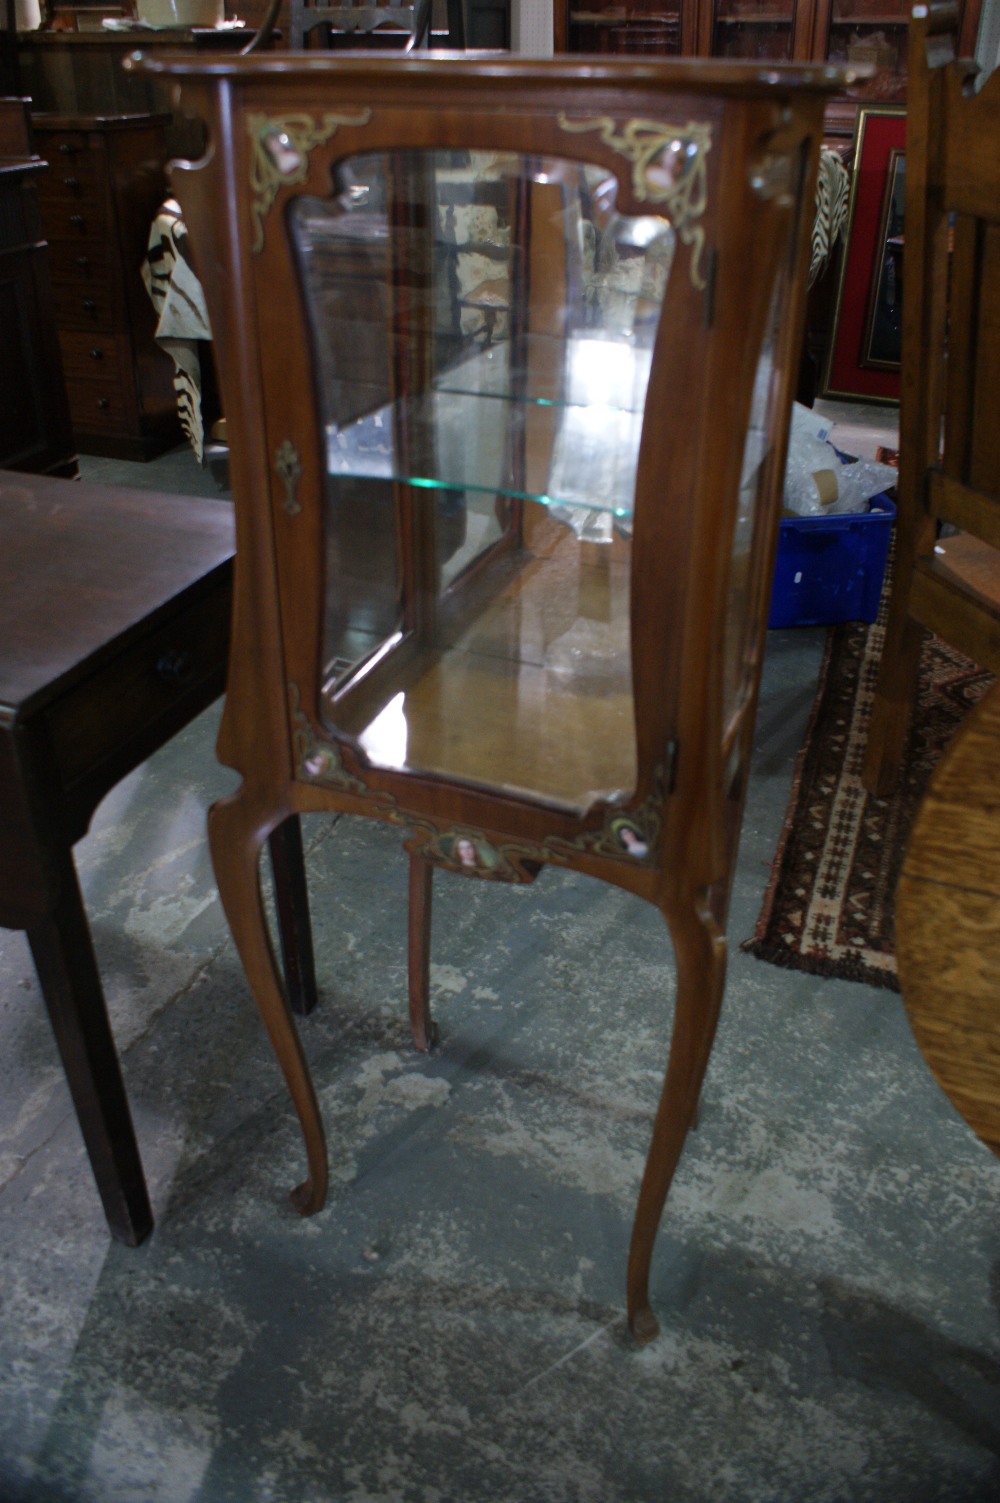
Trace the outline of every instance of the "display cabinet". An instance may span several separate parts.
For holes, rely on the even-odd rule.
[[[230,434],[237,540],[233,651],[219,755],[242,774],[238,792],[214,806],[208,826],[219,889],[248,978],[299,1110],[310,1169],[295,1204],[312,1214],[327,1193],[327,1158],[316,1096],[272,960],[257,871],[262,839],[290,812],[337,810],[396,827],[410,858],[409,1013],[417,1047],[433,1042],[428,990],[431,874],[530,884],[549,863],[616,884],[660,908],[674,940],[678,976],[668,1072],[636,1211],[628,1279],[629,1320],[640,1339],[656,1332],[646,1281],[660,1211],[695,1108],[722,998],[725,918],[751,745],[812,220],[811,205],[829,69],[724,68],[717,64],[394,58],[306,54],[200,62],[166,57],[144,65],[178,82],[181,104],[205,113],[210,147],[200,162],[177,167],[172,181],[198,251]]]
[[[666,53],[762,61],[823,61],[857,67],[870,65],[872,76],[832,103],[827,113],[828,135],[851,134],[859,103],[905,103],[906,86],[906,42],[911,0],[666,0],[631,0],[623,5],[610,0],[552,0],[556,52],[638,52],[655,50]],[[958,0],[961,55],[971,56],[975,49],[982,0]]]
[[[808,13],[793,0],[705,0],[698,18],[698,50],[706,55],[750,61],[786,61],[809,56]]]
[[[678,55],[696,51],[696,12],[689,6],[686,10],[682,0],[635,0],[628,6],[600,0],[554,0],[553,31],[555,52],[608,53],[616,54],[657,53],[664,55]]]

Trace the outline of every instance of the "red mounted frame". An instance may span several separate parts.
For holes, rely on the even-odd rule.
[[[899,363],[873,357],[871,350],[872,320],[887,255],[887,238],[891,238],[893,197],[905,157],[905,109],[863,108],[859,113],[845,247],[841,264],[823,388],[825,397],[847,397],[876,402],[897,402],[900,391]]]

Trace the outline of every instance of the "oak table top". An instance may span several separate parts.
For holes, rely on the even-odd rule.
[[[995,686],[969,718],[938,767],[914,823],[896,900],[896,942],[902,994],[917,1042],[933,1074],[957,1110],[983,1141],[1000,1156],[1000,687]]]

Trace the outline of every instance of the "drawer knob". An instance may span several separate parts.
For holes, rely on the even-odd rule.
[[[61,154],[69,156],[76,153],[79,149],[78,147],[72,144],[64,142],[65,143],[60,143],[58,149]]]
[[[110,407],[110,399],[105,396],[102,396],[97,399],[98,408],[103,411],[107,411]]]
[[[85,269],[89,267],[89,259],[86,255],[76,257],[76,265],[81,268]]]
[[[80,227],[84,225],[84,216],[81,214],[74,214],[70,216],[70,223],[75,226]]]
[[[163,653],[156,662],[156,671],[159,677],[169,684],[182,685],[191,679],[193,666],[191,653],[170,649]]]
[[[93,313],[96,309],[97,305],[95,299],[88,298],[83,300],[83,309],[89,313]]]
[[[76,189],[80,187],[80,182],[78,178],[74,176],[71,176],[64,178],[64,184],[67,188]]]
[[[103,349],[96,347],[90,350],[90,359],[97,361],[103,359],[104,355]]]

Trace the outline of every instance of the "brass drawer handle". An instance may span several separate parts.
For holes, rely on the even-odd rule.
[[[79,256],[75,258],[75,264],[79,267],[85,269],[89,267],[89,257],[85,256]]]
[[[70,216],[69,222],[73,225],[78,227],[82,227],[84,223],[84,215],[76,213]]]
[[[104,359],[104,350],[96,346],[95,348],[91,349],[89,353],[92,360],[98,361]]]
[[[95,299],[88,298],[83,300],[82,305],[85,312],[92,313],[96,310],[97,305]]]
[[[59,144],[58,149],[60,153],[68,156],[76,153],[82,148],[73,144],[64,142]]]
[[[97,399],[97,405],[100,410],[105,411],[110,410],[110,399],[105,396],[102,396]]]
[[[74,176],[70,176],[63,179],[64,185],[65,186],[72,189],[76,189],[80,187],[80,180]]]

